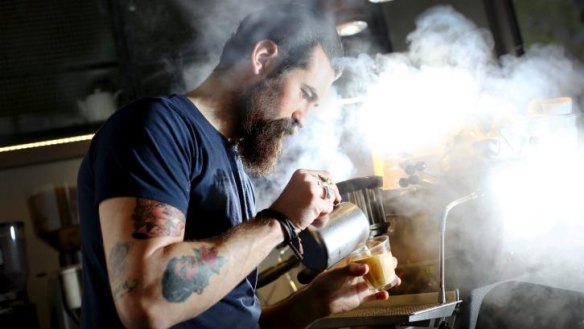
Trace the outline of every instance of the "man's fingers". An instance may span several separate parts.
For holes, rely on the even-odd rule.
[[[330,269],[328,274],[331,278],[336,277],[340,278],[349,276],[350,277],[360,277],[364,275],[369,271],[369,267],[365,264],[353,263],[348,263],[346,266]]]
[[[362,303],[370,301],[381,300],[386,300],[389,298],[389,294],[387,291],[383,290],[382,290],[366,296],[362,299]]]
[[[352,276],[356,277],[365,275],[369,270],[369,269],[368,265],[364,264],[356,263],[349,263],[346,268],[347,273]]]
[[[400,276],[396,276],[397,278],[397,282],[395,286],[400,286],[402,282],[401,280],[402,279],[398,277]]]
[[[320,213],[317,218],[320,219],[324,219],[324,217],[328,216],[333,211],[334,207],[334,206],[330,201],[321,199],[322,200],[318,200],[320,207],[321,210]]]
[[[331,201],[335,204],[341,202],[341,196],[335,182],[328,171],[319,170],[315,170],[311,172],[317,180],[317,185],[323,188],[323,193],[322,198],[330,203]]]

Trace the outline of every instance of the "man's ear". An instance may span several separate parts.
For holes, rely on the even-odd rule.
[[[278,55],[278,48],[277,44],[273,41],[269,40],[262,40],[257,42],[252,52],[252,65],[254,74],[258,75],[267,74],[271,69],[274,64],[276,59]]]

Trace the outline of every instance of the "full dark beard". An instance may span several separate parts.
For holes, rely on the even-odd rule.
[[[269,119],[275,116],[279,107],[279,101],[280,81],[276,78],[271,78],[260,82],[251,87],[240,96],[237,106],[241,116],[240,119],[238,149],[243,163],[254,175],[266,175],[275,165],[281,152],[284,137],[294,133],[297,124],[292,118],[284,119]]]
[[[283,119],[278,120],[256,122],[251,129],[239,143],[239,149],[240,155],[245,166],[255,175],[265,175],[274,167],[281,153],[284,136],[285,137],[294,133],[294,126],[292,120]]]

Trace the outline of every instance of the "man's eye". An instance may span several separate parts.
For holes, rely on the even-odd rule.
[[[307,100],[311,102],[314,102],[315,100],[314,94],[313,94],[305,89],[301,89],[302,91],[302,97]]]

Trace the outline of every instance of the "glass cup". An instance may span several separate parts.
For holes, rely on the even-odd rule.
[[[386,235],[382,235],[374,238],[368,239],[364,245],[351,253],[349,261],[362,264],[367,264],[369,268],[369,272],[363,277],[370,288],[378,290],[386,290],[395,286],[400,281],[395,272],[394,262],[389,243],[389,237]]]

